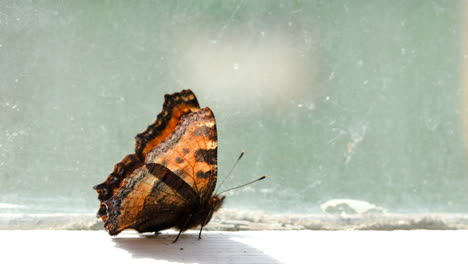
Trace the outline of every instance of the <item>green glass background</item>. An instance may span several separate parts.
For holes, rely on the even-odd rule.
[[[467,157],[463,139],[462,69],[463,53],[462,2],[456,1],[76,1],[4,1],[0,3],[0,205],[0,212],[49,213],[64,212],[95,213],[99,204],[92,186],[103,181],[118,161],[133,150],[134,136],[152,122],[161,109],[164,94],[190,88],[195,92],[201,105],[210,107],[216,115],[219,135],[219,178],[223,179],[241,151],[246,150],[245,156],[223,188],[233,187],[265,174],[270,176],[269,180],[229,193],[225,207],[288,213],[321,213],[319,205],[331,199],[344,198],[368,201],[386,209],[389,213],[468,213]]]

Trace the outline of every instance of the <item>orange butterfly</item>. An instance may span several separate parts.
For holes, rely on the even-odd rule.
[[[181,232],[201,225],[199,237],[203,228],[210,220],[214,212],[220,208],[225,197],[212,194],[217,180],[217,135],[215,118],[211,110],[207,107],[200,109],[198,102],[192,91],[185,90],[180,92],[165,96],[165,101],[161,112],[155,121],[143,132],[136,136],[135,154],[128,155],[120,162],[114,166],[114,170],[103,183],[94,186],[100,201],[100,206],[97,216],[102,218],[104,226],[110,235],[118,235],[123,229],[131,228],[141,232],[155,232],[174,227],[180,230],[174,242],[179,238]]]

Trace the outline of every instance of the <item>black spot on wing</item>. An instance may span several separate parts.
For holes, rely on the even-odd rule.
[[[196,174],[197,177],[200,178],[204,179],[209,178],[215,176],[216,172],[213,170],[211,170],[206,172],[200,171],[199,170]]]
[[[208,150],[202,149],[198,149],[195,154],[196,160],[198,162],[205,162],[211,165],[216,165],[217,163],[217,148]]]

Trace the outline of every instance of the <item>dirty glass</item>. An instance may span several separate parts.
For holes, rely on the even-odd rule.
[[[123,156],[133,152],[134,136],[144,130],[161,110],[164,94],[192,88],[201,105],[210,107],[216,115],[219,141],[219,179],[223,181],[241,151],[247,152],[222,188],[234,187],[266,174],[270,176],[267,180],[227,193],[225,214],[261,212],[263,216],[299,215],[320,217],[334,215],[416,215],[423,214],[462,215],[468,212],[467,150],[468,146],[467,90],[467,7],[463,1],[128,1],[7,1],[0,3],[0,214],[94,214],[98,207],[97,195],[91,187],[103,181]]]

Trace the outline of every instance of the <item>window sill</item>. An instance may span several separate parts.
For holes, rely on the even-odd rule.
[[[465,247],[468,230],[450,231],[431,231],[427,230],[407,231],[251,231],[231,232],[209,231],[203,233],[203,238],[198,240],[198,231],[190,231],[182,234],[177,243],[171,244],[177,233],[173,231],[164,232],[156,236],[150,235],[142,235],[132,232],[124,232],[116,237],[111,237],[103,231],[54,231],[38,230],[34,231],[0,231],[1,263],[30,263],[34,262],[55,263],[150,263],[326,263],[342,263],[358,261],[362,263],[431,263],[466,263]]]

